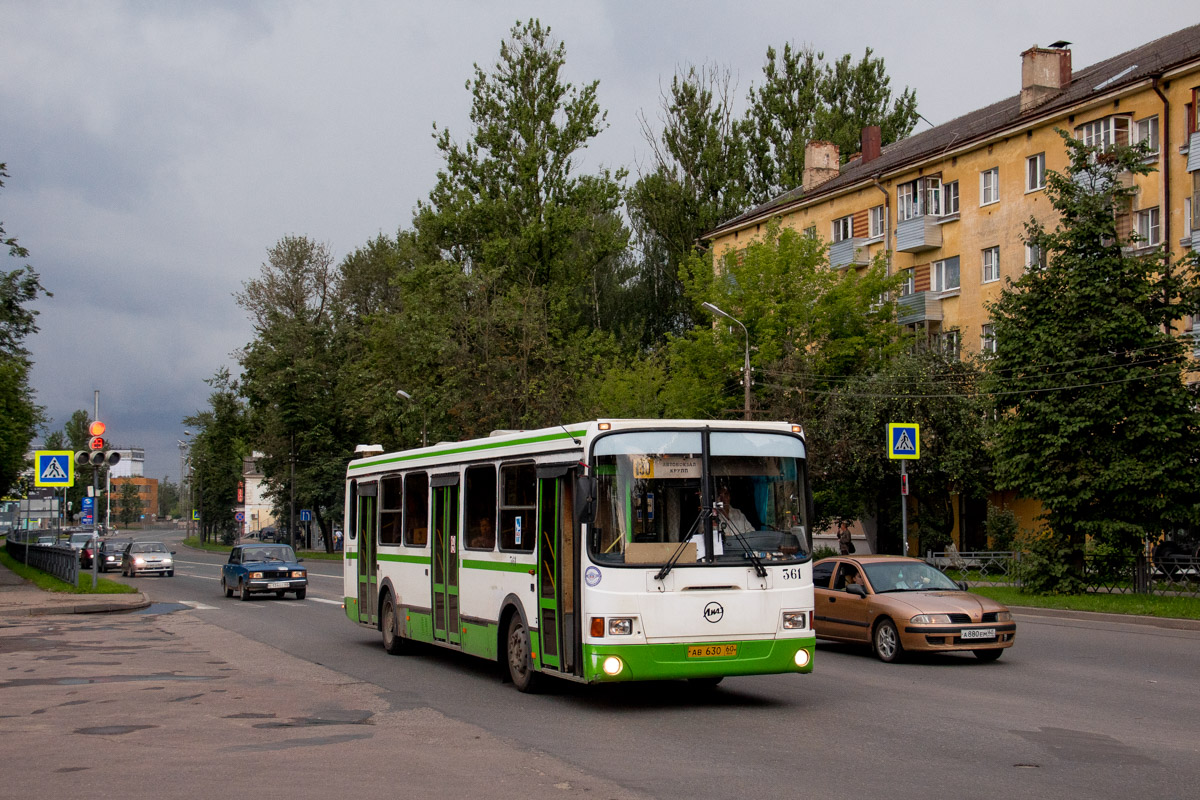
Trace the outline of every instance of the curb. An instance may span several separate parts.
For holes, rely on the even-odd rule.
[[[66,603],[59,605],[32,605],[14,609],[0,610],[0,617],[20,617],[77,614],[106,613],[137,610],[149,607],[151,603],[144,593],[139,592],[136,599],[131,599],[123,602],[105,601],[83,601],[76,603]]]
[[[1098,622],[1121,623],[1177,630],[1200,631],[1200,620],[1093,612],[1008,605],[1010,611],[1025,615]]]

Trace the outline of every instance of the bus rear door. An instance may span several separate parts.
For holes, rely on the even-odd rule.
[[[432,476],[433,508],[432,596],[434,639],[460,646],[461,634],[459,619],[458,551],[459,533],[459,495],[458,474]]]

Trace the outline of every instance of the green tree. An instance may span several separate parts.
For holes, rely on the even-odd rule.
[[[29,306],[41,296],[52,296],[41,284],[39,275],[28,264],[21,268],[10,271],[0,270],[0,493],[6,493],[27,466],[26,454],[43,420],[43,409],[36,404],[29,380],[32,363],[25,345],[27,338],[37,332],[36,319],[38,311]],[[15,237],[7,235],[0,221],[0,240],[11,258],[23,259],[28,257],[28,252]],[[0,163],[0,188],[4,186],[3,178],[8,177],[5,164]]]
[[[182,512],[180,487],[181,483],[172,482],[165,475],[160,481],[158,487],[158,506],[156,513],[160,519],[167,519],[171,517],[178,517]]]
[[[123,481],[115,498],[117,509],[118,518],[122,527],[128,527],[141,519],[144,509],[138,485],[130,481]]]
[[[873,56],[870,47],[857,63],[848,54],[832,64],[825,63],[824,54],[807,47],[796,49],[786,43],[781,55],[774,47],[768,47],[762,86],[749,90],[749,106],[744,121],[749,160],[750,195],[758,203],[801,186],[806,144],[812,140],[828,140],[838,145],[843,161],[859,150],[862,127],[879,125],[884,146],[908,136],[917,122],[916,93],[906,88],[899,97],[893,97],[883,59]]]
[[[650,170],[640,176],[625,198],[642,258],[627,305],[645,324],[640,336],[646,345],[660,343],[667,334],[687,332],[695,322],[679,276],[680,267],[694,252],[701,235],[743,211],[746,199],[746,150],[734,109],[733,86],[729,72],[713,65],[691,66],[674,76],[660,103],[661,132],[657,134],[644,115],[640,115],[644,139],[650,147]]]
[[[461,278],[435,267],[436,277],[455,313],[439,361],[467,380],[449,413],[462,423],[461,433],[485,432],[490,427],[526,427],[559,418],[565,409],[578,407],[579,370],[593,370],[597,351],[605,351],[606,336],[594,334],[612,329],[606,292],[619,282],[629,235],[618,216],[623,171],[581,174],[576,163],[587,144],[605,128],[605,116],[596,102],[596,81],[578,89],[562,80],[566,49],[537,20],[513,26],[510,39],[501,43],[499,60],[489,73],[477,66],[470,84],[472,135],[460,144],[445,130],[435,131],[436,144],[445,162],[427,202],[420,203],[415,223],[423,247],[462,274]],[[425,385],[407,390],[427,396],[436,390]],[[413,327],[399,320],[406,332]]]
[[[197,498],[196,504],[201,513],[201,541],[217,537],[227,542],[232,541],[239,529],[234,516],[237,503],[237,487],[242,475],[243,459],[249,452],[248,440],[249,426],[245,406],[238,393],[238,385],[223,367],[207,382],[212,388],[208,407],[184,419],[183,423],[196,431],[192,441],[191,454]]]
[[[240,390],[248,405],[248,421],[256,448],[263,452],[258,462],[268,486],[267,493],[278,507],[290,509],[293,493],[299,508],[311,508],[327,540],[342,507],[342,482],[356,436],[354,405],[347,397],[347,376],[351,370],[343,336],[335,323],[342,305],[342,277],[327,246],[301,236],[286,236],[270,249],[258,277],[246,282],[235,299],[250,315],[257,336],[240,354],[243,373]],[[371,295],[364,282],[359,299],[369,304]]]
[[[1194,478],[1194,459],[1200,440],[1200,423],[1195,396],[1185,383],[1190,347],[1171,328],[1184,315],[1200,312],[1200,272],[1195,251],[1175,265],[1161,249],[1146,253],[1119,232],[1118,217],[1128,212],[1135,190],[1125,178],[1150,171],[1141,149],[1088,147],[1064,134],[1070,165],[1066,173],[1049,172],[1046,192],[1060,219],[1052,231],[1031,220],[1026,240],[1044,255],[1045,265],[1032,265],[1020,279],[1006,286],[999,300],[990,308],[998,347],[989,372],[1000,415],[995,444],[999,485],[1042,502],[1050,549],[1071,567],[1057,576],[1053,588],[1067,593],[1079,589],[1085,538],[1090,537],[1124,551],[1134,552],[1144,539],[1193,520],[1200,490]]]

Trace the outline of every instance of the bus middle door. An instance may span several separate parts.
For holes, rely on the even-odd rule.
[[[459,535],[459,495],[458,474],[431,477],[433,507],[432,590],[434,640],[461,645],[461,635],[459,623],[458,549]]]
[[[359,483],[357,491],[358,551],[358,618],[360,622],[374,625],[378,623],[377,527],[376,520],[378,483]]]

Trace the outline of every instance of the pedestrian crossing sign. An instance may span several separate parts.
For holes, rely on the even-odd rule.
[[[888,423],[889,459],[919,459],[919,425],[914,423]]]
[[[74,454],[72,451],[35,451],[35,487],[52,487],[65,488],[73,486],[73,469],[72,462]]]

